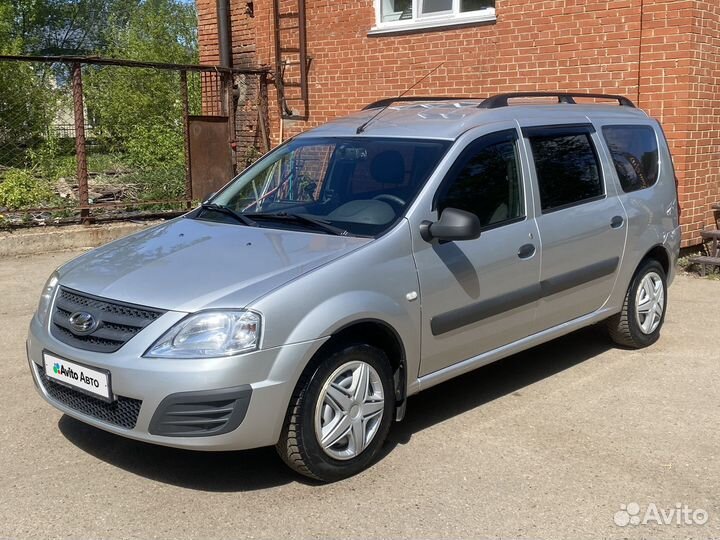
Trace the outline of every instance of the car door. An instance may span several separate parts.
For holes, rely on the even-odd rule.
[[[436,221],[445,208],[456,208],[474,213],[479,218],[482,228],[480,237],[473,240],[448,242],[424,241],[418,233],[419,222],[413,223],[413,245],[420,281],[422,310],[422,354],[420,375],[426,375],[482,353],[512,342],[533,331],[537,301],[536,290],[540,269],[539,244],[532,209],[532,197],[526,186],[527,167],[522,164],[518,129],[509,123],[489,133],[469,139],[429,201],[423,219]]]
[[[543,328],[549,328],[596,311],[606,302],[612,291],[623,254],[626,238],[626,215],[613,182],[606,181],[610,176],[597,149],[602,145],[591,123],[556,126],[536,126],[523,128],[524,143],[529,153],[535,196],[535,205],[538,209],[537,224],[542,241],[541,296],[537,314]]]

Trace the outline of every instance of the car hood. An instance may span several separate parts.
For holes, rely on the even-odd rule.
[[[72,260],[60,269],[60,285],[110,299],[170,310],[191,312],[210,307],[242,308],[261,296],[297,277],[368,243],[371,239],[252,227],[184,218],[180,218],[115,241]]]

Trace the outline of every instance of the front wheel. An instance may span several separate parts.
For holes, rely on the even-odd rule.
[[[666,276],[663,267],[656,260],[647,260],[640,267],[634,276],[626,295],[621,312],[608,320],[608,327],[611,338],[620,345],[636,349],[646,347],[657,341],[664,321],[667,302],[667,295]]]
[[[306,476],[325,481],[336,481],[358,473],[372,462],[386,437],[392,420],[394,404],[393,378],[387,357],[382,351],[367,345],[352,345],[330,355],[311,372],[301,378],[291,400],[281,436],[276,448],[281,458],[293,469]]]

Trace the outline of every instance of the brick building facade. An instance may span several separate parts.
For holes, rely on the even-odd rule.
[[[273,144],[286,137],[362,107],[370,101],[399,94],[439,63],[445,63],[412,92],[419,95],[487,96],[494,93],[530,90],[569,90],[625,94],[663,123],[673,151],[683,212],[684,246],[700,243],[699,231],[711,223],[710,203],[720,201],[720,2],[713,0],[505,0],[306,0],[309,107],[307,120],[285,120],[281,125],[275,87],[269,86],[269,123]],[[234,66],[267,65],[275,69],[273,0],[230,0]],[[236,126],[239,145],[253,145],[257,136],[257,86],[242,81]],[[216,0],[197,0],[200,29],[201,63],[218,63]],[[278,0],[281,14],[297,11],[298,0]],[[294,39],[293,30],[286,30],[284,39]]]

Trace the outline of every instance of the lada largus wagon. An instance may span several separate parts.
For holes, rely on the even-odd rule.
[[[613,341],[630,348],[648,347],[659,338],[680,243],[679,206],[671,156],[660,125],[622,96],[562,94],[501,94],[486,99],[408,98],[385,100],[291,139],[263,157],[193,211],[80,256],[60,268],[47,280],[26,342],[30,369],[41,396],[63,413],[109,432],[150,443],[197,450],[234,450],[273,445],[288,466],[310,477],[330,482],[357,473],[373,462],[393,422],[403,418],[408,396],[476,368],[603,320]]]

